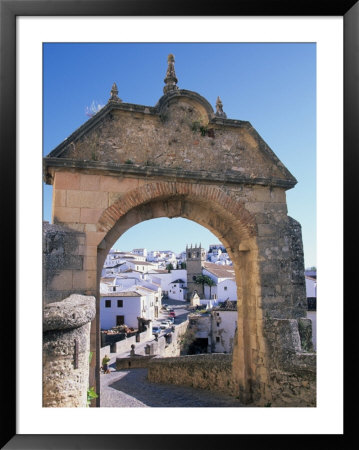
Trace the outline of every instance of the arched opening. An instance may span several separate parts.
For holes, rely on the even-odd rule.
[[[97,366],[100,364],[99,357],[99,288],[102,269],[108,252],[122,235],[133,226],[142,222],[163,217],[182,217],[195,222],[212,232],[225,247],[232,262],[237,284],[238,314],[236,338],[233,351],[232,371],[238,386],[237,394],[244,402],[251,401],[251,379],[258,376],[257,369],[261,370],[262,380],[266,375],[264,357],[265,353],[262,332],[262,320],[260,304],[260,287],[258,265],[258,252],[255,233],[255,223],[252,217],[239,201],[235,202],[216,187],[209,188],[198,185],[185,185],[163,182],[146,184],[126,194],[102,213],[97,225],[97,230],[107,233],[98,246],[97,259]],[[257,368],[252,359],[254,354],[263,356],[263,364],[261,368]],[[98,392],[100,390],[99,376],[96,382]]]

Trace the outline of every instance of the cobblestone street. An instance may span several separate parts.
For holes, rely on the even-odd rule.
[[[110,374],[101,374],[101,407],[242,407],[239,401],[231,397],[217,393],[207,391],[184,386],[151,383],[146,380],[147,369],[138,368],[129,370],[111,371]]]

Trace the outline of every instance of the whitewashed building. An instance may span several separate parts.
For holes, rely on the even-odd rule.
[[[233,301],[237,300],[237,289],[234,270],[233,266],[224,266],[208,262],[205,262],[203,265],[202,274],[210,277],[214,281],[216,285],[211,287],[205,285],[204,288],[205,299],[210,299],[217,300],[220,302],[227,300]]]
[[[120,324],[124,324],[130,327],[137,328],[136,321],[138,317],[148,320],[153,320],[159,316],[162,303],[162,292],[160,284],[156,283],[146,274],[134,271],[123,274],[120,274],[114,277],[101,277],[100,288],[101,303],[100,310],[100,319],[101,329],[109,329]],[[138,305],[139,301],[141,304],[141,309]],[[135,299],[140,296],[140,300]],[[137,313],[136,320],[134,318]]]
[[[151,263],[147,261],[126,260],[125,264],[121,267],[121,272],[125,272],[129,270],[134,271],[143,272],[141,273],[146,273],[150,272],[150,271],[158,268],[158,264],[154,263]]]
[[[162,294],[166,296],[170,299],[173,299],[182,301],[186,301],[187,275],[187,271],[184,269],[180,269],[178,270],[171,270],[170,272],[162,270],[154,270],[148,273],[151,278],[153,282],[160,284],[162,290]],[[181,280],[181,282],[174,282],[177,280]]]
[[[195,340],[194,344],[200,344],[204,352],[213,353],[232,353],[234,346],[234,340],[237,327],[238,314],[237,309],[237,301],[227,301],[220,303],[218,307],[215,307],[211,310],[203,314],[195,313],[188,316],[190,327],[194,328],[195,334]]]
[[[211,312],[212,321],[211,326],[211,345],[212,353],[232,353],[234,345],[234,338],[237,326],[238,315],[237,308],[237,301],[227,301],[220,303],[219,307],[214,307]]]
[[[146,258],[147,258],[147,256],[148,252],[146,248],[140,248],[138,249],[134,249],[132,250],[132,254]]]
[[[156,300],[155,293],[149,289],[139,286],[133,286],[123,291],[104,293],[100,295],[100,326],[102,330],[107,330],[119,325],[126,325],[135,329],[137,329],[139,325],[138,319],[140,318],[153,321],[155,318],[155,308]]]
[[[316,278],[310,277],[312,276],[305,276],[306,290],[306,294],[307,298],[316,298],[317,296],[317,282]]]
[[[130,291],[130,292],[122,291],[124,292],[116,292],[104,294],[101,294],[100,303],[100,326],[102,330],[107,330],[119,325],[126,325],[135,329],[138,329],[138,317],[141,317],[141,312],[146,299],[146,297],[137,292]]]
[[[171,299],[183,301],[186,299],[186,292],[187,286],[186,288],[187,283],[186,280],[182,279],[179,278],[169,283],[169,288],[168,295],[169,299]]]

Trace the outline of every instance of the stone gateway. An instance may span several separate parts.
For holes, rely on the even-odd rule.
[[[52,220],[55,227],[61,227],[64,241],[71,239],[78,244],[66,249],[58,267],[44,268],[44,303],[61,300],[73,293],[96,297],[96,317],[91,326],[91,349],[94,355],[90,378],[99,393],[100,342],[99,323],[99,282],[102,267],[108,252],[121,235],[133,226],[143,221],[161,217],[181,217],[194,221],[210,230],[224,245],[233,263],[238,291],[238,326],[234,345],[230,386],[243,403],[259,405],[315,406],[315,353],[308,352],[308,345],[302,345],[303,320],[306,316],[306,301],[303,252],[300,224],[287,215],[286,190],[293,188],[297,182],[249,122],[227,118],[221,99],[217,98],[216,113],[209,102],[198,93],[178,88],[173,56],[169,55],[164,94],[154,107],[125,103],[119,98],[116,83],[112,88],[108,102],[101,110],[44,158],[44,180],[53,186]]]

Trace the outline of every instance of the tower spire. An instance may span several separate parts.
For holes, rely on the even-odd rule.
[[[227,117],[223,110],[223,104],[219,96],[217,97],[216,106],[216,112],[215,114],[218,118],[219,117],[227,118]]]
[[[110,93],[110,97],[109,101],[122,102],[122,101],[118,96],[118,88],[116,83],[114,82],[111,89]]]
[[[164,81],[166,85],[163,89],[164,94],[165,94],[171,91],[175,91],[179,89],[178,88],[177,84],[178,80],[176,76],[174,64],[175,60],[173,54],[169,54],[167,59],[168,65],[166,75],[166,79],[165,77]]]

